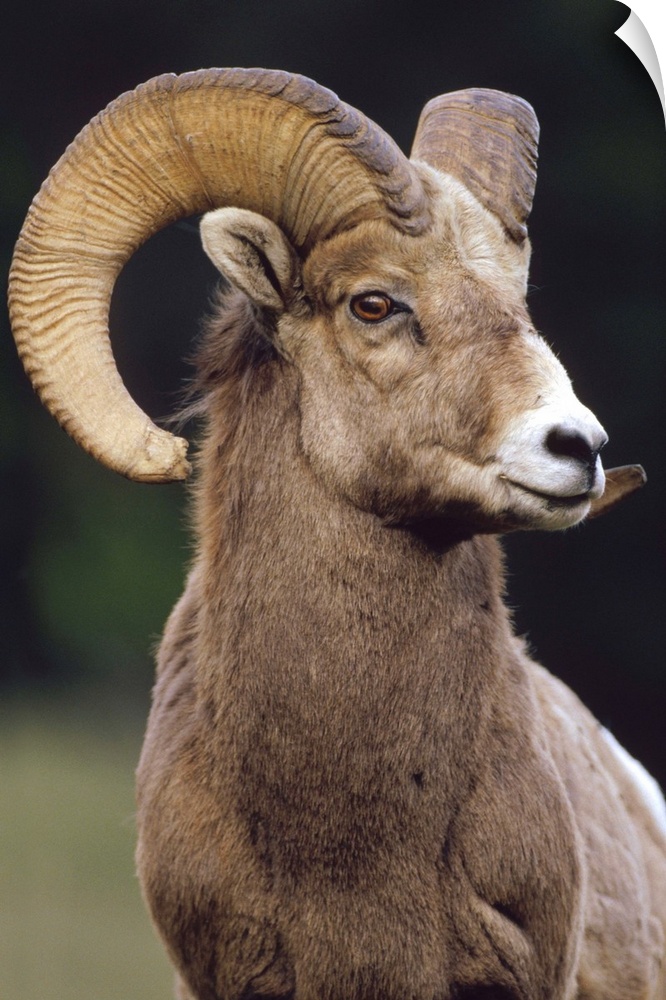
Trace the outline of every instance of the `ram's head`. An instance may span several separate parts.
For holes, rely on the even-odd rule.
[[[202,223],[203,246],[220,270],[271,317],[276,352],[298,370],[301,445],[316,474],[349,500],[386,518],[401,521],[453,513],[486,530],[526,527],[564,528],[603,506],[604,478],[598,453],[607,438],[593,415],[577,401],[563,368],[531,326],[524,302],[529,254],[525,225],[534,192],[538,125],[530,106],[518,98],[487,90],[462,91],[435,99],[424,108],[410,161],[377,126],[307,79],[273,71],[212,70],[155,79],[118,99],[87,126],[57,164],[32,205],[16,249],[9,289],[14,332],[26,368],[44,403],[76,441],[104,464],[133,479],[157,483],[187,477],[186,442],[156,427],[130,398],[116,370],[108,337],[108,309],[114,281],[129,256],[152,234],[177,218],[208,212]]]

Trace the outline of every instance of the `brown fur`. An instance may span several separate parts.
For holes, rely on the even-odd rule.
[[[504,604],[502,556],[493,532],[521,524],[502,500],[485,498],[484,478],[504,422],[539,395],[541,374],[526,313],[511,274],[463,261],[461,244],[440,233],[436,252],[376,221],[314,249],[284,314],[260,313],[239,294],[229,297],[209,329],[198,363],[206,424],[196,499],[197,555],[185,593],[170,618],[160,651],[153,706],[139,772],[139,870],[146,899],[180,977],[180,997],[206,1000],[664,1000],[663,925],[666,920],[666,845],[593,720],[570,692],[527,658],[513,634]],[[419,338],[410,318],[397,319],[390,334],[350,325],[343,303],[362,273],[361,287],[376,288],[389,272],[394,286],[419,296]]]

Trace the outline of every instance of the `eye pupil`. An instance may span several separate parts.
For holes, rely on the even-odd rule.
[[[351,307],[354,314],[359,318],[367,322],[378,322],[384,319],[393,311],[394,305],[392,301],[388,296],[378,293],[364,293],[353,298],[351,302]]]

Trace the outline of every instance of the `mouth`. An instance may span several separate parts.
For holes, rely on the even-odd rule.
[[[528,487],[521,483],[507,478],[506,480],[509,484],[525,494],[535,497],[545,502],[551,510],[573,508],[582,504],[590,502],[591,498],[590,492],[585,492],[573,495],[562,496],[547,493]]]

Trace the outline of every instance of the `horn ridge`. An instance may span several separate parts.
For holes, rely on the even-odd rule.
[[[335,93],[304,76],[275,70],[238,68],[234,69],[209,69],[192,71],[180,75],[166,74],[156,77],[117,99],[106,111],[111,111],[117,103],[136,94],[169,93],[173,105],[179,95],[189,90],[215,88],[244,91],[282,100],[311,114],[313,118],[313,128],[320,126],[326,135],[343,140],[345,150],[349,150],[359,163],[368,168],[376,190],[386,201],[386,205],[399,227],[416,232],[422,230],[428,222],[427,205],[418,179],[409,167],[409,163],[392,139],[378,126],[357,110],[341,101]]]
[[[522,98],[491,89],[474,88],[442,95],[428,102],[422,111],[411,154],[411,160],[422,160],[439,171],[450,174],[463,183],[502,223],[509,237],[520,245],[527,237],[526,221],[531,210],[536,182],[536,167],[539,126],[532,107]]]
[[[105,465],[133,479],[151,482],[185,478],[190,468],[185,458],[186,442],[156,427],[129,397],[113,361],[108,328],[108,308],[115,278],[132,253],[151,235],[175,220],[229,204],[263,213],[281,226],[298,251],[306,255],[315,243],[364,220],[383,217],[407,233],[419,232],[429,223],[428,204],[417,172],[381,128],[308,78],[280,71],[256,69],[212,69],[158,76],[117,98],[84,128],[55,165],[32,203],[16,246],[10,275],[9,304],[18,350],[40,398],[71,436]]]

